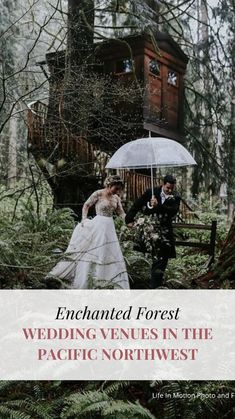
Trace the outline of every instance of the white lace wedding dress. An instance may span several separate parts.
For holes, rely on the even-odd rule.
[[[70,242],[66,251],[66,259],[57,264],[48,275],[70,280],[71,282],[71,288],[79,289],[96,288],[102,287],[107,288],[114,286],[114,288],[129,289],[129,281],[124,260],[115,229],[113,218],[114,211],[124,219],[125,215],[119,195],[113,195],[109,198],[104,197],[102,190],[98,190],[91,195],[83,207],[95,205],[97,215],[92,219],[86,219],[75,227]]]

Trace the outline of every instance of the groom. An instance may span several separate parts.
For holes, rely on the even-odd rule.
[[[156,220],[164,230],[167,243],[164,241],[161,242],[159,251],[153,257],[151,273],[150,288],[154,289],[162,286],[164,274],[169,258],[176,258],[175,243],[172,224],[172,220],[176,215],[179,210],[180,202],[180,196],[176,193],[174,191],[176,180],[172,175],[166,175],[162,186],[154,188],[154,198],[152,198],[152,193],[151,189],[146,190],[144,194],[138,199],[136,201],[127,213],[125,220],[128,227],[132,228],[134,224],[134,219],[138,211],[140,211],[147,215],[156,215]],[[148,202],[154,208],[148,209]]]

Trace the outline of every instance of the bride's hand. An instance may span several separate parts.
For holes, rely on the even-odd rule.
[[[128,223],[127,226],[129,228],[133,228],[135,224],[133,223]]]

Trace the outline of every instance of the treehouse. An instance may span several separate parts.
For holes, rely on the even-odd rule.
[[[76,68],[77,72],[69,91],[64,88],[68,79],[65,52],[48,53],[44,62],[38,63],[48,78],[49,84],[49,99],[47,104],[38,101],[31,104],[28,114],[29,133],[28,138],[29,148],[49,180],[56,196],[55,203],[82,202],[97,186],[105,176],[105,167],[108,157],[122,144],[133,139],[148,136],[149,131],[155,136],[169,137],[179,141],[183,141],[183,101],[184,77],[188,59],[179,46],[168,34],[157,32],[154,38],[146,34],[140,34],[94,44],[94,52],[91,61],[82,69]],[[134,199],[150,186],[150,177],[142,174],[125,173],[132,185],[127,194],[127,198]],[[66,101],[70,94],[73,99],[73,106],[70,110],[69,118],[65,119]]]
[[[64,100],[65,55],[63,51],[46,54],[46,61],[38,64],[43,65],[47,64],[49,72],[49,99],[48,108],[43,116],[44,124],[43,130],[37,137],[31,136],[30,141],[34,153],[48,154],[56,147],[55,157],[78,156],[86,160],[86,156],[90,159],[91,149],[84,144],[84,139],[104,151],[111,153],[122,144],[133,139],[147,135],[150,130],[154,136],[169,137],[179,141],[183,141],[184,76],[188,59],[177,43],[167,33],[157,32],[154,39],[145,34],[134,35],[119,39],[113,39],[94,45],[93,62],[89,64],[87,74],[78,74],[74,91],[76,95],[74,109],[71,116],[70,127],[65,130],[63,122]],[[83,131],[90,132],[81,138],[80,128],[86,114],[86,126]]]
[[[188,59],[177,43],[173,40],[171,36],[165,33],[157,32],[154,39],[148,35],[144,34],[129,36],[122,39],[112,40],[108,41],[97,46],[96,51],[96,56],[102,64],[104,74],[110,75],[112,79],[121,85],[128,86],[132,85],[134,94],[139,91],[139,100],[135,101],[128,98],[116,106],[116,113],[123,117],[126,111],[126,120],[134,126],[134,136],[130,133],[129,139],[146,136],[146,131],[151,131],[156,136],[170,137],[170,138],[181,141],[183,137],[184,81],[184,76],[186,69]]]

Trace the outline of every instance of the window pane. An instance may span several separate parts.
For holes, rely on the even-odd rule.
[[[130,59],[122,59],[124,60],[117,61],[116,66],[116,72],[119,73],[128,73],[133,71],[133,67],[132,60]]]
[[[178,86],[178,75],[175,71],[171,70],[169,70],[168,73],[168,83],[174,86]]]
[[[160,76],[160,64],[158,63],[156,59],[152,59],[151,61],[150,59],[149,66],[149,71],[155,75]]]

